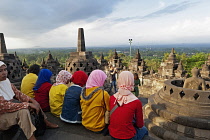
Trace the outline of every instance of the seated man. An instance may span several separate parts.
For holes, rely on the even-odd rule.
[[[33,133],[36,129],[35,127],[32,123],[30,114],[28,108],[36,109],[37,114],[40,110],[40,105],[33,99],[17,90],[15,86],[11,84],[8,78],[7,77],[7,67],[5,63],[1,61],[0,62],[0,130],[6,130],[10,128],[12,126],[18,124],[23,131],[27,138],[27,139],[32,140],[36,140],[36,139]],[[47,121],[45,116],[45,122],[47,126],[53,128],[57,128],[58,126]],[[22,103],[17,103],[13,102],[14,99],[18,100]]]
[[[191,70],[192,76],[193,77],[188,78],[185,80],[183,88],[188,88],[196,90],[201,90],[205,91],[206,89],[206,87],[205,80],[199,77],[198,77],[200,73],[199,69],[195,67]]]

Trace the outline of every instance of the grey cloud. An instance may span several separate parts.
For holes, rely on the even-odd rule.
[[[184,10],[194,5],[195,3],[196,2],[185,1],[184,2],[177,4],[173,4],[168,6],[161,10],[154,12],[143,17],[142,18],[142,19],[149,18],[157,17],[165,15],[170,14],[176,13]]]
[[[1,1],[0,8],[0,19],[2,26],[0,28],[0,32],[7,32],[9,35],[14,37],[19,36],[24,36],[36,34],[40,34],[51,30],[69,23],[75,21],[83,19],[84,20],[94,20],[103,17],[112,12],[113,6],[121,0],[98,1],[100,0],[41,0],[7,0],[5,1]]]
[[[120,22],[124,21],[133,20],[144,21],[146,19],[154,18],[166,15],[175,13],[186,10],[187,9],[191,7],[197,3],[197,2],[188,1],[184,1],[184,2],[177,4],[173,4],[166,7],[162,9],[149,14],[142,17],[134,17],[120,18],[115,20],[116,22]]]

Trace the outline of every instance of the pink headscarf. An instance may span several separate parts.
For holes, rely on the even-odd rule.
[[[56,83],[53,84],[53,86],[56,86],[62,84],[67,84],[67,81],[72,77],[71,73],[67,72],[69,71],[61,70],[57,76],[56,77]]]
[[[117,93],[114,94],[114,96],[116,99],[115,104],[117,100],[117,102],[118,102],[121,107],[123,104],[127,104],[133,101],[139,99],[132,93],[130,92],[133,90],[134,86],[134,77],[132,73],[128,71],[124,71],[119,74],[118,83],[119,88]]]
[[[86,89],[94,87],[99,87],[103,86],[105,81],[107,77],[107,76],[103,71],[99,70],[96,70],[92,71],[88,78],[88,79],[86,83]]]

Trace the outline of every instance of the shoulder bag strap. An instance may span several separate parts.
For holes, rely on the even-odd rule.
[[[116,104],[112,109],[110,112],[110,117],[111,115],[119,106],[117,102]]]

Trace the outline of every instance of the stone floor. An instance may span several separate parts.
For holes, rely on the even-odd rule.
[[[111,139],[110,136],[104,136],[101,134],[96,134],[86,129],[80,124],[72,124],[66,123],[62,121],[58,118],[54,117],[52,114],[48,113],[46,113],[46,114],[48,118],[51,122],[56,123],[60,126],[59,127],[58,129],[47,129],[44,136],[41,136],[36,139],[41,140],[109,140]],[[147,98],[140,98],[141,101],[143,105],[147,103]],[[147,136],[143,139],[146,140],[154,140],[156,139],[149,137],[151,136]]]
[[[37,137],[37,140],[109,140],[111,139],[110,136],[104,136],[101,134],[97,134],[86,129],[80,124],[72,124],[66,123],[62,121],[58,118],[54,116],[50,113],[46,113],[47,116],[50,121],[59,125],[59,128],[57,129],[47,129],[44,135],[44,136]],[[1,133],[3,131],[0,131],[0,136],[0,140],[11,140],[14,135],[13,134],[3,135]],[[145,136],[143,140],[157,140],[153,135],[149,133],[149,136]],[[139,98],[141,101],[143,106],[144,105],[147,103],[147,98]],[[5,137],[2,137],[3,136]]]

